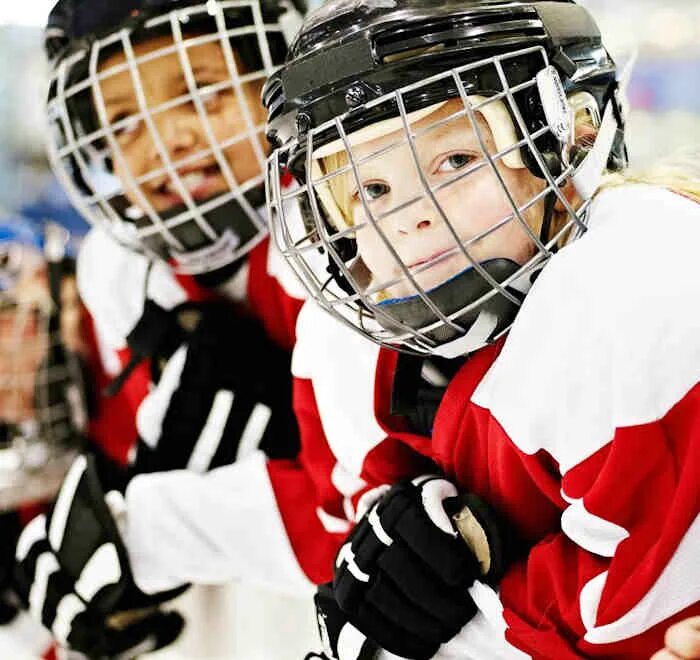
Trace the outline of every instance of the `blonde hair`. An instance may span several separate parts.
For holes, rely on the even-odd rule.
[[[700,144],[690,148],[686,147],[657,161],[649,167],[638,170],[628,170],[621,173],[611,174],[607,176],[601,188],[609,188],[632,184],[644,184],[662,187],[700,202]]]
[[[349,227],[353,225],[352,210],[352,197],[350,193],[349,181],[351,180],[351,175],[347,173],[343,173],[333,177],[325,183],[319,184],[326,187],[340,213],[340,216],[345,225]],[[349,163],[345,149],[341,151],[331,154],[321,159],[320,162],[323,173],[327,173],[338,172]],[[331,213],[331,219],[334,220],[333,215],[336,215]]]

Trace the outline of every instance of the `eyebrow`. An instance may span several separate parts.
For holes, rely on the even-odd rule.
[[[213,71],[217,72],[223,70],[228,72],[227,67],[223,64],[203,63],[199,63],[201,64],[192,65],[192,69],[193,73],[199,73],[205,71]]]
[[[224,65],[219,65],[208,63],[192,64],[190,63],[192,70],[192,74],[196,76],[203,73],[221,74],[228,75],[229,73],[228,68]],[[184,78],[184,71],[182,71],[183,76]],[[179,75],[175,76],[179,78]]]
[[[192,65],[192,72],[194,76],[204,73],[219,73],[228,74],[228,69],[224,66],[215,65],[208,63],[201,63],[196,65]],[[105,105],[121,105],[131,103],[134,99],[133,93],[117,93],[113,95],[103,94]],[[178,81],[184,77],[184,73],[181,69],[179,72],[173,75],[172,79]]]
[[[103,98],[105,105],[123,105],[128,103],[133,99],[133,95],[127,94],[116,94],[112,96],[104,93]]]

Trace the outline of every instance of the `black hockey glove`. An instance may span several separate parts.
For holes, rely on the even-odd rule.
[[[18,513],[14,511],[0,512],[0,625],[7,623],[14,618],[17,610],[12,601],[12,597],[9,591],[11,587],[13,570],[15,559],[15,549],[17,540],[21,531],[21,525]]]
[[[332,583],[327,583],[319,586],[314,598],[319,632],[324,651],[323,655],[310,653],[306,658],[324,658],[328,660],[374,660],[380,649],[378,645],[367,638],[348,621],[348,616],[341,610],[334,597]]]
[[[132,461],[132,472],[139,473],[189,468],[200,472],[231,463],[250,451],[260,448],[270,457],[289,458],[296,456],[299,446],[297,423],[292,410],[290,355],[272,342],[256,320],[243,315],[228,303],[205,303],[180,310],[180,324],[187,328],[186,340],[167,361],[162,361],[159,382],[141,405],[138,416],[142,436]]]
[[[185,622],[178,613],[161,610],[158,606],[183,592],[183,588],[149,596],[138,589],[132,579],[126,551],[118,530],[114,515],[124,505],[120,494],[114,491],[105,496],[96,473],[93,458],[82,455],[75,460],[49,513],[37,517],[23,530],[17,545],[14,587],[33,617],[49,629],[59,643],[92,659],[121,658],[125,660],[170,644],[179,636]]]
[[[467,590],[476,578],[493,584],[501,578],[504,565],[503,541],[495,515],[485,503],[473,495],[460,495],[452,483],[437,477],[423,477],[398,484],[386,491],[359,522],[338,554],[333,584],[334,598],[350,623],[379,646],[399,656],[419,660],[433,657],[440,645],[451,639],[475,615],[476,607]]]

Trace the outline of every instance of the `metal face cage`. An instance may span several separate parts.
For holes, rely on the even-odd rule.
[[[585,232],[590,197],[574,206],[561,189],[576,172],[569,158],[574,139],[574,111],[543,48],[536,46],[470,63],[389,93],[305,132],[275,150],[268,161],[267,186],[272,232],[276,243],[316,301],[331,314],[375,342],[421,354],[462,355],[495,340],[508,330],[537,273],[560,246]],[[456,96],[426,108],[424,98],[434,99],[437,87],[457,89]],[[291,191],[280,183],[290,169],[302,184]],[[554,82],[560,103],[543,98]],[[477,81],[496,81],[487,92]],[[576,107],[597,107],[595,103],[578,102]],[[363,113],[380,121],[362,121]],[[306,220],[299,224],[295,206]],[[319,252],[326,257],[319,268]],[[609,107],[608,122],[614,124]],[[590,117],[593,129],[598,119]]]
[[[121,242],[151,256],[169,261],[178,272],[205,273],[230,263],[244,255],[268,234],[267,224],[258,211],[264,200],[262,189],[265,167],[264,115],[259,105],[259,91],[264,81],[281,62],[284,55],[283,15],[272,23],[257,0],[211,0],[147,18],[89,42],[59,61],[52,74],[48,113],[51,129],[49,153],[52,166],[78,210],[93,224],[105,227]]]
[[[4,267],[0,298],[0,511],[11,510],[23,503],[48,499],[55,495],[66,471],[82,444],[87,424],[85,393],[82,370],[74,347],[65,341],[68,333],[78,340],[79,302],[73,276],[64,277],[54,283],[52,278],[59,275],[62,268],[58,262],[46,262],[34,248],[24,245],[3,244],[2,253],[14,253],[16,267],[9,273]]]

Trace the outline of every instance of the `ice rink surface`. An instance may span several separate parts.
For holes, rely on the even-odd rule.
[[[220,587],[195,586],[172,603],[187,619],[187,626],[177,642],[162,651],[144,656],[144,660],[302,660],[308,651],[319,649],[312,598],[301,599],[284,596],[241,583]],[[12,628],[0,627],[0,659],[5,660],[38,660],[39,656],[32,648],[41,648],[46,637],[23,617]]]
[[[245,584],[239,583],[234,585],[222,587],[194,587],[176,601],[180,610],[188,619],[188,625],[178,643],[162,651],[143,657],[151,660],[183,660],[216,659],[247,660],[302,660],[307,652],[319,648],[312,598],[300,599],[283,596]]]

